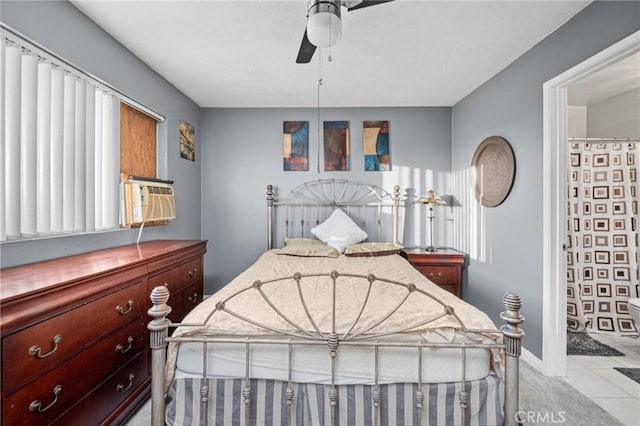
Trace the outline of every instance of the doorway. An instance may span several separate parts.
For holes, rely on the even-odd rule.
[[[567,325],[566,268],[564,246],[566,239],[566,202],[567,198],[566,179],[567,138],[569,134],[568,125],[568,90],[569,86],[614,64],[640,51],[640,31],[639,31],[547,82],[543,86],[543,249],[543,348],[542,373],[549,376],[564,376],[566,369],[566,323]]]

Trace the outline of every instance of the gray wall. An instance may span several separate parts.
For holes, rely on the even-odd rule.
[[[201,117],[202,137],[202,236],[209,241],[205,272],[206,293],[211,294],[256,260],[266,248],[266,184],[273,184],[282,197],[299,184],[321,178],[344,178],[379,185],[391,193],[395,184],[400,185],[404,195],[413,200],[432,187],[437,190],[444,188],[451,164],[450,150],[451,108],[366,108],[322,109],[321,120],[348,120],[350,124],[351,172],[317,172],[317,111],[312,109],[203,109]],[[362,120],[389,120],[392,172],[365,172],[362,151]],[[283,121],[306,120],[310,122],[310,170],[306,172],[284,172],[282,162],[282,141]],[[425,212],[423,206],[410,204],[403,243],[407,245],[426,245]],[[444,218],[439,218],[439,235],[444,235]]]
[[[543,164],[543,122],[542,89],[543,83],[640,29],[640,2],[595,2],[470,95],[452,108],[452,171],[456,173],[467,168],[478,144],[487,136],[498,135],[505,137],[513,147],[517,163],[515,183],[510,195],[503,204],[495,208],[484,208],[479,228],[485,232],[466,235],[468,239],[479,240],[484,249],[483,256],[472,257],[468,271],[468,283],[463,290],[466,298],[498,320],[496,313],[501,311],[500,299],[507,290],[523,296],[526,333],[524,346],[540,358],[542,353],[542,262]],[[465,200],[464,188],[457,187],[457,197]]]
[[[587,109],[587,135],[590,137],[601,137],[640,138],[640,87],[626,92],[595,104],[589,105]],[[636,71],[640,74],[640,70]]]
[[[197,151],[195,163],[179,158],[179,120],[182,119],[194,125],[196,132],[196,148],[200,149],[199,130],[199,107],[151,69],[67,1],[38,2],[26,1],[1,1],[0,18],[4,23],[79,67],[105,81],[122,92],[166,117],[167,121],[159,127],[159,177],[175,180],[177,219],[166,226],[144,228],[142,240],[165,238],[200,239],[200,189],[201,157]],[[138,232],[134,230],[120,231],[10,243],[1,245],[1,268],[136,242]]]

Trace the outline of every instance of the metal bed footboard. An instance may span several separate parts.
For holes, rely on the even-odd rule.
[[[250,348],[255,345],[270,344],[287,345],[288,352],[289,377],[286,391],[287,405],[289,409],[289,425],[293,420],[291,410],[294,393],[291,379],[292,355],[298,345],[327,345],[331,362],[329,400],[331,407],[331,422],[335,424],[335,409],[337,394],[335,380],[336,360],[340,347],[363,346],[372,348],[374,359],[372,402],[374,408],[373,425],[378,426],[380,422],[380,396],[378,380],[378,352],[380,348],[391,347],[415,348],[418,360],[418,387],[413,399],[419,415],[424,401],[422,389],[422,352],[424,348],[458,348],[461,352],[461,365],[462,383],[466,384],[466,351],[470,349],[497,349],[505,353],[504,398],[504,424],[517,424],[516,417],[519,407],[519,360],[524,333],[519,325],[525,320],[520,313],[522,303],[519,296],[507,293],[503,298],[505,310],[500,316],[506,323],[498,330],[469,330],[457,316],[454,309],[412,284],[405,284],[368,275],[341,275],[335,271],[328,274],[303,275],[299,274],[263,282],[257,281],[223,301],[218,302],[214,311],[210,313],[205,323],[217,312],[222,311],[286,339],[263,336],[242,337],[230,336],[210,336],[168,337],[169,328],[181,326],[199,326],[203,324],[175,324],[166,319],[171,310],[167,304],[169,293],[165,286],[156,287],[151,294],[152,308],[148,311],[152,319],[148,326],[151,333],[152,369],[152,425],[163,425],[165,421],[165,369],[167,342],[200,342],[203,346],[203,378],[207,378],[207,350],[218,343],[237,343],[245,345],[246,363],[245,385],[242,391],[245,414],[245,425],[249,424],[248,414],[252,400],[249,369]],[[294,280],[300,289],[300,281],[306,277],[328,276],[333,282],[334,293],[332,311],[333,324],[329,330],[319,328],[306,307],[303,293],[299,293],[300,302],[315,330],[306,330],[291,321],[272,304],[261,288],[285,280]],[[335,290],[337,280],[345,276],[351,279],[363,279],[369,281],[369,289],[378,283],[397,285],[406,289],[408,295],[400,304],[381,314],[379,322],[372,327],[360,328],[357,323],[366,305],[366,299],[360,313],[346,332],[336,331]],[[501,333],[503,337],[503,344],[467,343],[437,343],[378,340],[397,332],[415,330],[446,315],[457,320],[464,331],[488,334]],[[442,315],[411,325],[405,329],[376,333],[371,331],[395,313],[407,298],[415,295],[426,297],[442,305]],[[225,306],[228,301],[244,291],[259,291],[271,308],[294,328],[288,330],[279,330],[236,314]],[[470,400],[464,385],[458,395],[461,418],[465,419]],[[209,396],[207,381],[203,379],[200,391],[202,413],[206,413]]]

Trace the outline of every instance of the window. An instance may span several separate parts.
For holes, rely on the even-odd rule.
[[[99,231],[119,228],[120,137],[121,101],[136,104],[111,87],[38,46],[19,37],[3,25],[0,29],[0,135],[2,139],[0,146],[0,218],[0,241],[18,240],[35,237]],[[155,177],[155,132],[154,128],[153,167]]]

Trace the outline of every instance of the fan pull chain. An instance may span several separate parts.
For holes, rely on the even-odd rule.
[[[321,87],[323,83],[321,70],[321,66],[322,60],[321,61],[322,53],[322,49],[318,48],[318,70],[317,93],[317,173],[320,174],[320,138],[321,134],[320,127],[320,95]]]
[[[329,43],[328,52],[328,62],[330,62],[332,61],[331,50],[331,43]],[[333,39],[332,38],[331,36],[332,34],[332,26],[330,22],[329,29],[329,40]],[[330,15],[329,19],[330,21],[333,19],[333,15]],[[338,6],[338,10],[340,8],[339,4]]]

